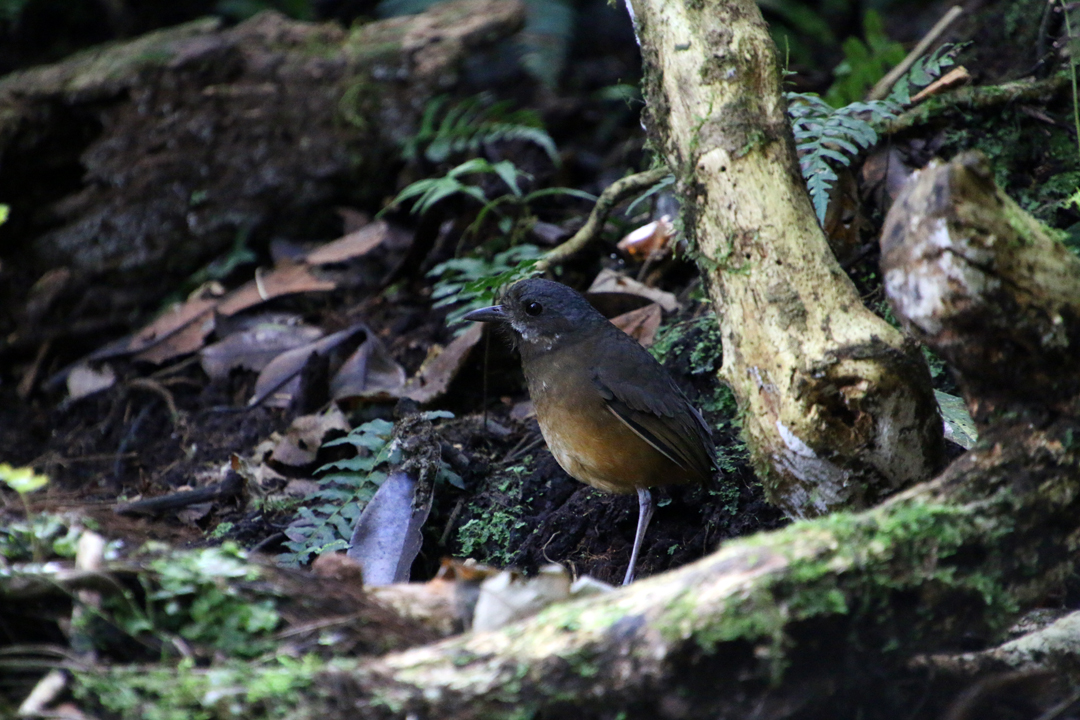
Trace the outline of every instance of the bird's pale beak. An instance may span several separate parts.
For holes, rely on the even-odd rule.
[[[464,315],[462,319],[467,321],[480,322],[506,322],[508,318],[502,305],[497,305],[488,307],[475,310]]]

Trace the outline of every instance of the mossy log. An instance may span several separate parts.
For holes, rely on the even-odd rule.
[[[465,73],[465,61],[513,34],[524,22],[524,6],[515,0],[462,0],[438,5],[425,13],[344,28],[334,23],[304,23],[268,11],[230,29],[211,18],[82,52],[58,64],[16,72],[0,80],[0,199],[11,207],[11,217],[0,231],[4,278],[0,286],[0,306],[21,307],[26,289],[44,273],[62,268],[72,276],[55,323],[71,325],[71,306],[99,282],[113,289],[108,301],[134,308],[153,305],[197,269],[245,239],[333,237],[342,228],[334,207],[344,204],[373,206],[396,190],[385,181],[396,173],[401,141],[415,131],[428,99],[453,89]],[[116,287],[125,287],[126,295],[116,300]]]
[[[834,509],[867,507],[895,490],[930,477],[941,467],[944,440],[927,369],[916,345],[867,310],[831,252],[813,210],[798,165],[780,84],[781,74],[774,47],[756,4],[751,0],[708,3],[631,0],[645,67],[646,126],[676,175],[683,198],[685,228],[697,246],[697,257],[722,329],[723,354],[722,379],[732,387],[743,415],[743,427],[755,467],[770,499],[794,517],[815,516]]]
[[[704,560],[603,596],[552,607],[534,618],[494,632],[473,633],[426,647],[312,672],[296,682],[305,688],[274,713],[329,718],[583,718],[881,718],[937,715],[954,695],[928,694],[929,671],[911,660],[919,654],[955,651],[994,643],[1017,614],[1058,591],[1074,570],[1080,538],[1080,418],[1076,413],[1080,364],[1060,361],[1080,340],[1080,264],[994,189],[982,164],[968,158],[923,171],[891,209],[885,242],[890,294],[898,312],[913,324],[932,316],[937,324],[925,337],[945,357],[954,358],[971,406],[984,421],[978,444],[938,476],[861,513],[841,512],[727,544]],[[1033,396],[1022,377],[1005,393],[989,381],[1017,363],[1032,378]],[[170,702],[158,695],[146,702]]]
[[[954,369],[976,425],[985,427],[1006,416],[1049,418],[1080,413],[1080,337],[1077,333],[1080,320],[1080,260],[995,185],[991,168],[983,155],[974,152],[961,155],[948,165],[932,165],[899,196],[883,230],[881,265],[890,302],[906,328],[932,346]]]

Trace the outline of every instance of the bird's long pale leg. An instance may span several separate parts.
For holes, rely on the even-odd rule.
[[[628,567],[622,585],[627,585],[634,580],[636,563],[641,545],[643,540],[654,509],[653,499],[649,490],[645,488],[638,488],[639,514],[633,549]]]

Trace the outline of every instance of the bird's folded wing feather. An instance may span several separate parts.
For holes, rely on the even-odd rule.
[[[624,362],[615,367],[603,364],[596,369],[593,380],[611,412],[637,434],[679,466],[708,478],[714,465],[713,446],[708,426],[669,378],[654,371],[653,360],[644,349],[637,346],[643,356],[637,356],[637,362]]]

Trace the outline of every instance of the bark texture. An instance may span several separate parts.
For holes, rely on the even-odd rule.
[[[681,183],[687,232],[697,241],[698,258],[722,327],[724,380],[733,388],[744,416],[744,427],[754,463],[771,499],[793,517],[815,516],[839,507],[865,507],[897,489],[928,478],[940,467],[943,450],[941,426],[924,361],[915,345],[864,308],[854,288],[831,253],[813,211],[797,165],[774,46],[753,0],[714,3],[631,0],[645,65],[646,125]]]
[[[882,268],[889,299],[906,328],[927,341],[958,373],[959,381],[975,423],[984,426],[1002,413],[1021,413],[1037,416],[1076,415],[1080,384],[1080,296],[1076,285],[1080,274],[1080,260],[994,185],[992,169],[980,153],[966,153],[947,165],[932,165],[897,198],[898,210],[890,213],[882,235]]]
[[[534,618],[494,632],[478,633],[316,674],[301,698],[300,715],[327,718],[616,718],[884,718],[939,715],[955,696],[928,695],[932,662],[912,663],[917,654],[961,651],[973,643],[993,644],[1019,612],[1046,599],[1073,573],[1080,537],[1080,420],[1076,412],[1080,364],[1060,361],[1080,335],[1080,272],[1053,273],[1054,289],[1043,292],[1032,278],[1067,260],[1034,224],[992,188],[981,163],[962,157],[956,164],[924,170],[889,214],[886,260],[893,299],[898,311],[938,320],[926,339],[944,354],[985,353],[990,362],[957,363],[966,389],[987,389],[991,398],[968,397],[975,409],[994,401],[977,445],[934,480],[915,486],[862,513],[840,512],[725,545],[696,564],[639,582],[612,594],[551,607]],[[990,381],[1010,363],[1022,363],[1039,387],[1057,387],[1060,395],[1034,400],[1019,388],[1004,394]],[[1055,661],[1073,683],[1080,682],[1080,662]],[[1055,653],[1069,653],[1069,642],[1054,638]],[[958,266],[968,267],[967,276],[951,273]],[[1002,305],[1017,313],[1006,319]]]

